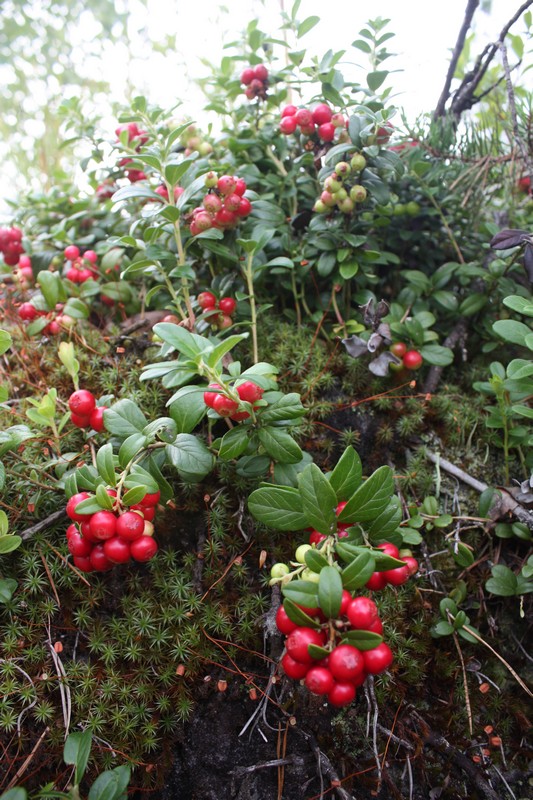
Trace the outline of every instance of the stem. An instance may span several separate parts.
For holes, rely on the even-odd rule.
[[[186,306],[190,329],[194,328],[195,320],[195,315],[191,304],[188,279],[185,275],[181,275],[181,287]],[[178,218],[173,224],[173,232],[178,254],[178,265],[183,268],[186,264],[185,252],[181,235],[180,219]],[[168,201],[169,205],[175,207],[174,186],[167,181],[165,181],[168,197]],[[173,288],[171,293],[175,302],[180,303]],[[178,307],[183,319],[187,319],[179,304]],[[167,277],[167,286],[170,282]]]
[[[258,352],[257,329],[257,316],[255,298],[253,279],[253,271],[252,267],[253,257],[253,253],[249,253],[246,261],[246,265],[244,270],[250,302],[251,312],[252,343],[253,345],[253,358],[254,364],[257,364],[259,360]]]
[[[299,302],[299,296],[297,290],[295,274],[294,269],[291,272],[291,286],[295,302],[295,306],[297,321],[297,325],[299,329],[302,323],[301,310]]]

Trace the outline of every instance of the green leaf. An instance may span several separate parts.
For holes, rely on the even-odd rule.
[[[432,629],[432,634],[437,637],[447,636],[454,633],[454,626],[445,620],[441,620],[435,624]]]
[[[450,526],[453,522],[453,517],[448,514],[443,514],[432,520],[432,524],[437,528],[444,528]]]
[[[214,347],[211,352],[205,354],[203,359],[207,365],[213,369],[217,367],[222,358],[228,353],[240,342],[244,339],[248,338],[248,334],[239,334],[227,337],[224,341]]]
[[[132,488],[127,491],[122,497],[122,502],[127,506],[135,505],[141,502],[147,493],[147,489],[145,485],[140,485]]]
[[[531,332],[528,326],[521,322],[513,320],[498,320],[492,326],[495,333],[506,341],[519,345],[526,346],[525,342],[526,338]]]
[[[6,791],[0,796],[0,800],[27,800],[28,796],[26,790],[21,787],[16,787]]]
[[[98,776],[89,791],[88,800],[121,800],[128,786],[130,779],[130,769],[129,765],[122,765],[110,771],[107,771]]]
[[[0,355],[2,355],[11,347],[12,341],[12,337],[8,332],[4,330],[0,330]]]
[[[302,458],[303,454],[299,446],[288,432],[280,428],[270,427],[260,428],[258,432],[258,437],[261,443],[268,455],[275,460],[284,463],[298,463]]]
[[[75,765],[75,776],[74,781],[75,785],[79,785],[85,773],[92,745],[92,735],[89,729],[81,733],[71,733],[67,738],[64,745],[63,758],[65,764],[71,765]]]
[[[95,497],[91,497],[82,501],[76,505],[75,509],[76,513],[84,515],[91,515],[98,512],[102,510],[102,506],[96,501]]]
[[[8,533],[9,527],[9,521],[6,512],[0,509],[0,537],[4,536]]]
[[[338,522],[356,522],[371,521],[384,511],[389,504],[394,491],[394,485],[392,471],[389,466],[382,466],[375,471],[356,491],[348,501],[338,518]]]
[[[130,472],[124,482],[124,487],[131,488],[138,486],[143,486],[148,492],[153,493],[157,492],[158,488],[157,482],[150,472],[138,464],[134,464],[132,467]]]
[[[470,566],[474,563],[474,555],[472,551],[465,543],[459,542],[457,545],[457,549],[453,551],[453,557],[455,562],[461,567],[466,568]]]
[[[373,649],[383,642],[383,637],[378,634],[369,631],[361,630],[352,630],[344,633],[342,637],[342,643],[349,644],[361,651],[367,651]]]
[[[8,603],[11,599],[18,585],[16,580],[8,578],[2,579],[0,577],[0,603]]]
[[[308,32],[320,22],[320,18],[317,16],[310,16],[305,19],[298,25],[297,34],[297,38],[300,39]]]
[[[47,305],[48,309],[54,309],[60,298],[60,279],[57,274],[47,271],[40,271],[37,276],[36,281],[39,285],[42,293]]]
[[[130,462],[147,444],[147,437],[141,433],[134,433],[123,441],[118,454],[119,463],[122,468],[125,468]]]
[[[304,557],[306,566],[314,572],[320,573],[322,569],[328,566],[328,561],[320,552],[313,548],[313,549],[307,551]]]
[[[298,488],[302,503],[302,509],[310,525],[320,532],[326,535],[330,534],[336,521],[335,509],[337,504],[337,498],[334,490],[329,481],[315,464],[309,464],[300,475]]]
[[[308,652],[311,657],[316,660],[322,660],[330,655],[330,651],[326,648],[313,644],[308,644]]]
[[[194,157],[190,157],[179,164],[170,164],[165,167],[165,179],[173,186],[177,185],[185,173],[189,170],[197,156],[195,154]]]
[[[420,352],[425,362],[431,365],[444,367],[453,363],[454,357],[453,351],[449,348],[438,345],[431,344],[429,345],[424,345],[420,348]]]
[[[326,566],[319,572],[318,593],[319,606],[327,618],[334,619],[338,617],[342,600],[343,585],[341,576],[338,570],[332,566]]]
[[[512,295],[505,297],[503,301],[504,305],[524,315],[533,317],[533,302],[529,299],[516,295]]]
[[[111,496],[107,494],[105,487],[100,483],[96,488],[95,492],[96,500],[102,509],[111,510],[113,506],[113,500]]]
[[[132,401],[128,399],[122,399],[104,411],[104,422],[106,430],[115,435],[122,437],[128,437],[136,433],[142,433],[147,423],[147,419],[136,404]]]
[[[139,198],[148,198],[157,201],[159,204],[161,201],[161,197],[145,185],[136,182],[135,184],[123,187],[113,194],[112,199],[113,203],[121,202],[127,200]]]
[[[375,561],[370,552],[366,551],[361,553],[342,570],[341,577],[344,588],[350,591],[360,588],[365,585],[372,575],[375,570]]]
[[[299,626],[308,627],[314,627],[319,628],[321,624],[307,614],[298,606],[290,598],[286,597],[283,602],[283,606],[290,620]]]
[[[294,531],[310,526],[306,516],[302,511],[300,492],[295,488],[284,486],[263,486],[251,493],[248,502],[248,507],[251,514],[262,523],[277,530]]]
[[[242,455],[246,450],[250,441],[250,430],[248,426],[236,426],[225,434],[222,439],[221,445],[219,451],[219,457],[225,461],[235,459]]]
[[[0,537],[0,554],[6,554],[12,552],[19,547],[22,542],[22,540],[20,536],[13,534],[10,534]]]
[[[294,580],[282,586],[281,590],[283,595],[298,605],[307,608],[316,608],[318,605],[318,586],[315,582],[300,580]]]
[[[261,416],[261,421],[267,423],[284,420],[296,419],[306,413],[306,409],[302,406],[299,393],[289,393],[281,397],[262,411]]]
[[[368,87],[374,92],[383,84],[390,72],[383,70],[379,71],[375,71],[367,74],[366,78]]]
[[[114,487],[116,482],[113,453],[113,447],[110,442],[99,449],[96,455],[96,465],[99,474],[107,485]]]
[[[382,512],[366,526],[367,533],[374,543],[379,543],[387,540],[388,535],[396,531],[402,519],[402,510],[400,498],[394,496],[391,501]]]
[[[350,445],[343,453],[329,477],[330,484],[334,490],[338,501],[343,501],[350,497],[360,487],[362,480],[362,466],[360,458],[357,452]]]
[[[212,454],[203,442],[196,437],[190,434],[182,433],[177,436],[175,442],[166,446],[166,450],[169,460],[177,470],[180,476],[185,482],[194,483],[201,481],[214,467],[215,460]]]
[[[157,440],[172,444],[178,432],[175,421],[169,417],[158,417],[157,419],[146,425],[143,431],[149,442],[153,442]]]
[[[199,355],[207,351],[212,350],[212,346],[206,338],[186,331],[183,327],[170,323],[159,323],[154,326],[153,331],[157,335],[165,342],[192,360],[196,363]]]
[[[480,293],[472,293],[463,300],[460,304],[458,312],[459,316],[472,316],[479,312],[487,303],[488,299],[487,295]]]
[[[517,593],[518,583],[517,576],[507,567],[503,565],[496,565],[491,568],[492,578],[488,579],[485,585],[487,591],[500,596],[515,596]]]
[[[203,392],[198,391],[197,387],[191,386],[186,386],[175,393],[169,406],[169,413],[171,417],[175,422],[180,433],[191,433],[203,418],[207,412],[207,407],[204,401]]]

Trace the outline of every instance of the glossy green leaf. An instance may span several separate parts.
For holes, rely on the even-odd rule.
[[[299,530],[310,526],[306,516],[302,511],[301,498],[298,489],[286,486],[263,486],[251,493],[248,502],[249,511],[254,517],[268,526],[278,530],[293,531]]]
[[[100,448],[97,452],[96,457],[96,464],[99,475],[101,476],[105,483],[112,487],[115,485],[116,479],[114,467],[113,448],[112,444],[108,443]]]
[[[343,587],[341,575],[337,568],[330,566],[326,566],[319,572],[318,593],[319,606],[327,618],[333,619],[337,618],[339,613],[342,600],[342,593]]]
[[[394,491],[394,485],[392,471],[389,466],[382,466],[375,471],[356,491],[348,501],[338,518],[339,522],[361,522],[373,520],[382,513],[389,504]]]
[[[318,608],[318,585],[313,582],[301,580],[294,580],[284,585],[281,590],[283,595],[298,605],[307,608]]]
[[[358,489],[362,481],[362,467],[361,460],[357,452],[351,446],[347,447],[329,476],[329,481],[336,494],[338,502],[346,500]]]
[[[294,602],[288,597],[284,597],[283,606],[290,620],[299,626],[319,628],[321,624],[307,614]]]
[[[275,460],[284,463],[298,463],[302,458],[303,454],[299,446],[289,433],[285,429],[269,426],[258,429],[258,438],[268,455]]]
[[[302,509],[308,520],[310,525],[322,534],[329,535],[332,531],[336,522],[335,510],[337,503],[336,493],[328,480],[315,464],[310,464],[301,473],[298,487],[302,503]]]
[[[369,631],[361,630],[351,630],[345,632],[341,638],[342,643],[349,644],[361,651],[367,651],[373,649],[383,642],[383,637],[378,634]]]
[[[371,553],[367,551],[361,553],[352,560],[342,571],[341,575],[343,587],[349,591],[352,591],[365,585],[372,575],[375,570],[375,561]]]

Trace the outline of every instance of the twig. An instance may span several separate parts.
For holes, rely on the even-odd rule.
[[[306,740],[315,754],[321,775],[328,780],[331,786],[340,800],[354,800],[354,797],[342,787],[340,778],[328,757],[320,748],[314,736],[300,728],[298,731]]]
[[[30,538],[35,534],[50,527],[57,522],[62,520],[67,516],[64,508],[53,513],[43,520],[36,523],[19,534],[24,541]]]
[[[479,0],[468,0],[466,11],[456,44],[453,51],[444,86],[433,115],[435,120],[445,115],[445,111],[446,103],[450,95],[450,89],[451,85],[459,59],[463,50],[467,33],[471,25],[474,14],[479,4]]]
[[[283,766],[292,764],[303,765],[305,760],[300,756],[294,754],[286,758],[279,758],[246,767],[238,767],[228,773],[231,775],[240,776],[246,774],[252,773],[258,770],[267,768]]]
[[[477,767],[466,756],[451,745],[444,737],[433,732],[429,727],[425,721],[416,711],[412,710],[411,715],[417,719],[423,729],[423,735],[424,743],[430,746],[447,757],[458,767],[469,776],[477,788],[484,796],[488,800],[501,800],[501,796],[497,794],[481,774]]]
[[[369,675],[364,685],[364,689],[369,707],[372,711],[372,743],[373,751],[377,767],[378,791],[381,784],[382,776],[382,770],[377,743],[377,729],[379,710],[374,689],[374,679],[372,675]]]
[[[35,756],[50,728],[47,726],[42,733],[29,754],[20,767],[14,776],[7,788],[8,790],[14,787],[25,772],[27,768]]]
[[[533,179],[533,161],[530,156],[529,149],[519,133],[514,91],[511,79],[510,70],[507,55],[507,50],[503,42],[500,42],[500,48],[506,84],[514,138],[517,144],[525,164],[530,179]]]
[[[500,488],[498,490],[501,496],[497,506],[491,510],[491,518],[495,519],[508,514],[512,514],[531,529],[533,531],[533,514],[522,506],[509,492],[504,489]],[[471,476],[460,468],[438,455],[426,450],[424,455],[434,464],[439,464],[440,468],[452,475],[481,493],[489,488],[488,484],[478,480]]]

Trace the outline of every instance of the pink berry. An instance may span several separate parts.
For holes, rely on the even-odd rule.
[[[80,253],[79,248],[74,245],[70,245],[65,248],[64,252],[65,258],[69,260],[73,260],[79,257]]]
[[[325,123],[329,123],[331,120],[333,115],[331,110],[329,106],[325,103],[321,103],[314,108],[312,112],[312,119],[314,123],[320,126]]]
[[[295,132],[297,125],[296,116],[286,116],[280,120],[280,131],[285,135],[289,135]]]

